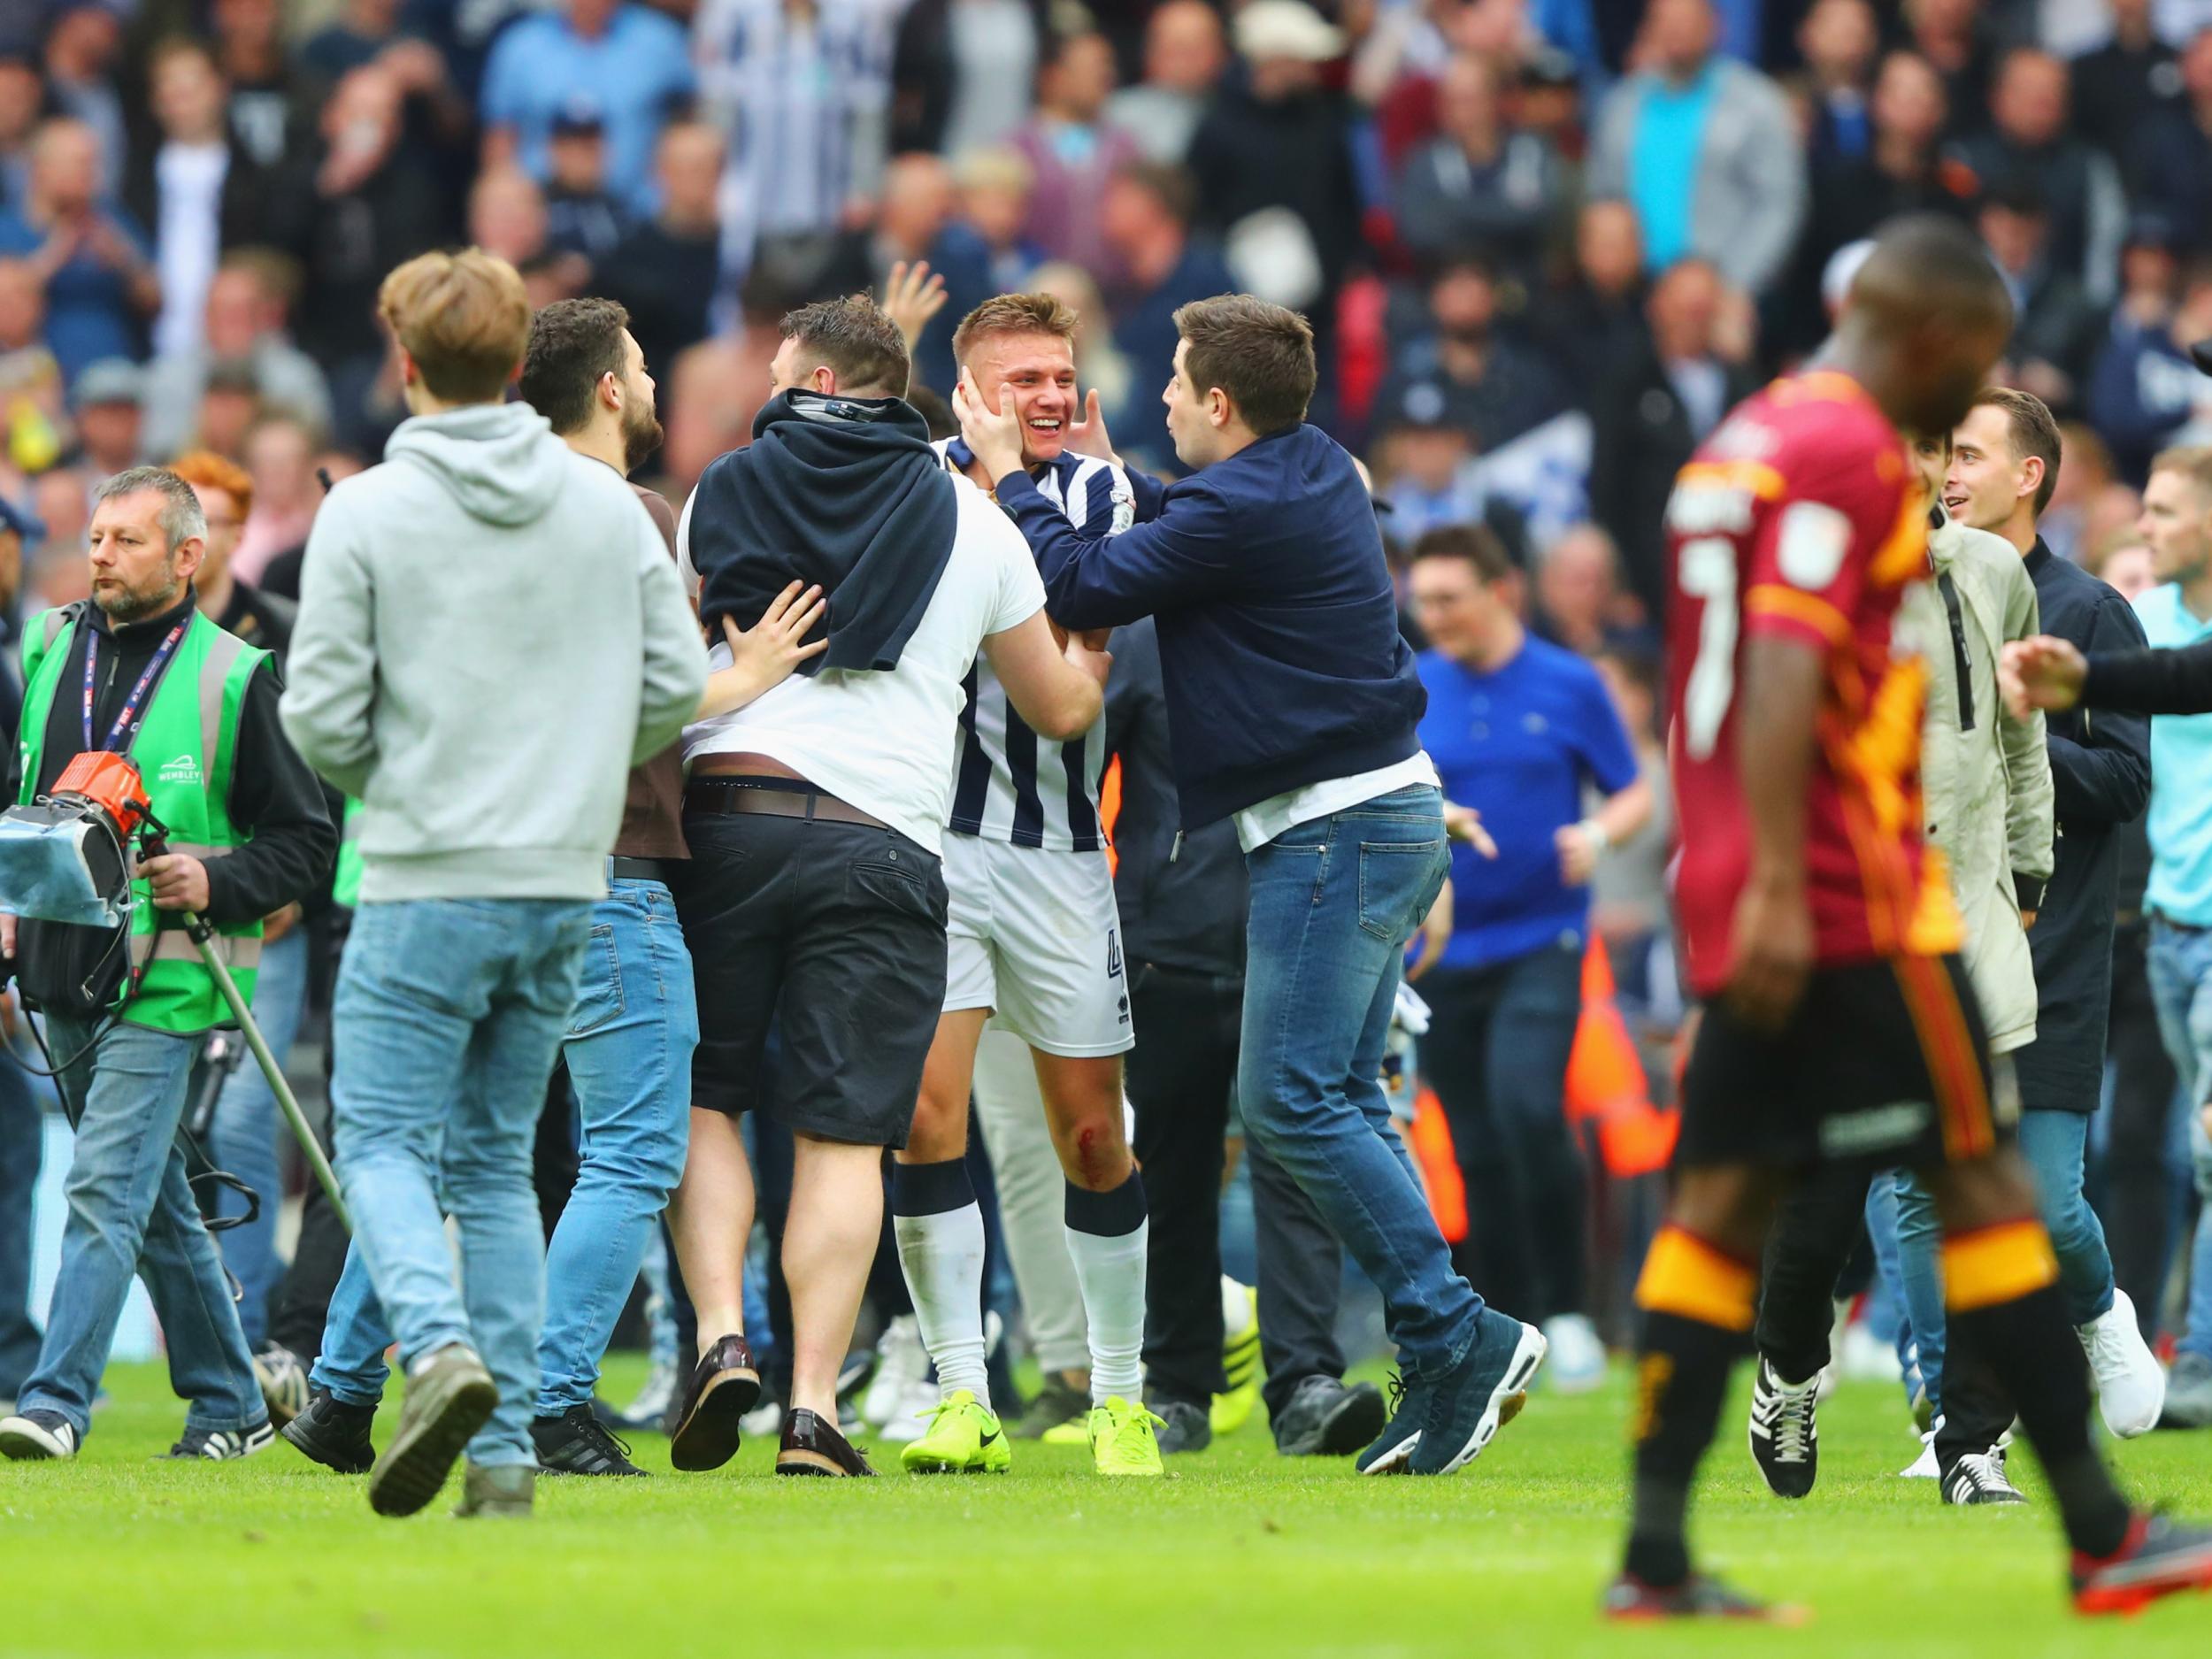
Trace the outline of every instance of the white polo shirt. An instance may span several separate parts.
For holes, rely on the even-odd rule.
[[[687,766],[706,753],[755,753],[774,759],[831,794],[886,822],[933,853],[939,853],[950,808],[964,684],[985,637],[1013,628],[1043,608],[1045,593],[1028,545],[1011,520],[971,480],[954,477],[957,508],[953,552],[921,619],[891,672],[824,669],[815,675],[796,674],[741,710],[689,726],[683,735]],[[691,502],[686,502],[676,542],[682,577],[695,601],[702,583],[690,555]],[[726,668],[732,659],[726,642],[717,641],[710,649],[710,668]]]

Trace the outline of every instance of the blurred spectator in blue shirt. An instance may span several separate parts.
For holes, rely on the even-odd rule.
[[[1174,472],[1181,470],[1168,434],[1161,394],[1171,375],[1179,334],[1172,315],[1183,303],[1231,291],[1236,285],[1215,249],[1190,234],[1195,198],[1192,180],[1181,169],[1146,161],[1125,165],[1109,183],[1098,224],[1109,252],[1106,284],[1116,342],[1130,365],[1128,400],[1109,418],[1123,452],[1145,465]]]
[[[1463,53],[1448,63],[1435,92],[1440,135],[1409,156],[1397,184],[1397,224],[1401,238],[1416,257],[1433,258],[1463,248],[1479,248],[1526,284],[1540,280],[1549,256],[1563,241],[1573,196],[1564,162],[1542,138],[1511,127],[1504,119],[1496,69],[1480,58]]]
[[[2121,472],[2139,483],[2147,478],[2152,456],[2165,448],[2212,441],[2212,381],[2189,359],[2188,346],[2212,336],[2212,265],[2196,263],[2184,282],[2163,221],[2139,219],[2123,258],[2123,296],[2108,340],[2096,361],[2086,393],[2085,413],[2111,448]]]
[[[677,105],[693,95],[695,85],[683,29],[664,15],[625,0],[564,0],[557,12],[526,17],[497,37],[487,63],[481,96],[487,166],[513,158],[541,182],[550,178],[549,147],[556,118],[580,96],[597,100],[605,128],[607,188],[641,211],[649,209],[653,146],[660,128]]]
[[[101,159],[97,134],[82,121],[60,118],[42,126],[34,142],[30,185],[23,204],[0,211],[0,257],[24,257],[42,282],[47,310],[46,339],[69,382],[88,365],[104,357],[136,358],[143,354],[144,320],[159,308],[159,286],[142,232],[100,189]]]
[[[2129,159],[2136,207],[2159,212],[2181,233],[2193,251],[2212,250],[2212,27],[2207,27],[2192,39],[2180,58],[2183,96],[2140,116],[2132,134]]]

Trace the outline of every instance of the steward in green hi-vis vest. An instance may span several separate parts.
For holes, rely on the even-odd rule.
[[[362,803],[352,796],[345,796],[342,836],[334,869],[332,896],[335,903],[352,909],[358,905],[363,871],[360,816]]]
[[[128,754],[140,769],[155,814],[167,829],[167,850],[209,861],[244,845],[248,838],[231,824],[227,810],[241,710],[248,683],[269,654],[247,645],[195,610],[173,660],[157,682]],[[137,988],[120,1010],[127,1022],[184,1035],[232,1022],[229,1010],[192,940],[173,917],[154,909],[147,880],[134,879],[129,948]],[[67,664],[82,606],[45,611],[27,626],[24,660],[27,687],[20,726],[21,804],[35,798],[50,710]],[[242,995],[250,1002],[261,951],[262,923],[259,918],[217,928],[216,947]]]

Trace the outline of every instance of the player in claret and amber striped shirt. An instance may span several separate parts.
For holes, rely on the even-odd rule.
[[[1944,1217],[1946,1293],[1955,1344],[1973,1346],[2001,1379],[2046,1468],[2072,1545],[2075,1603],[2085,1611],[2116,1610],[2212,1579],[2212,1535],[2131,1511],[2089,1444],[2087,1381],[2055,1285],[2056,1268],[2029,1179],[1993,1102],[1991,1067],[1939,855],[1921,845],[1917,771],[1924,667],[1893,647],[1891,626],[1902,585],[1924,571],[1925,534],[1900,430],[1951,430],[2008,338],[2013,309],[1996,272],[1973,239],[1947,221],[1914,218],[1884,234],[1856,278],[1834,343],[1815,371],[1778,382],[1738,407],[1686,466],[1668,510],[1672,553],[1671,739],[1683,853],[1676,880],[1694,988],[1708,1002],[1686,1074],[1675,1195],[1638,1286],[1645,1318],[1635,1440],[1635,1501],[1624,1570],[1606,1594],[1606,1611],[1617,1618],[1767,1617],[1770,1609],[1692,1571],[1683,1530],[1688,1490],[1753,1317],[1759,1254],[1776,1198],[1792,1178],[1826,1160],[1917,1169]]]

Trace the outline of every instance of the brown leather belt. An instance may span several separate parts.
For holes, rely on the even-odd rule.
[[[889,827],[884,821],[840,799],[795,780],[767,775],[695,775],[686,786],[685,810],[711,815],[757,814],[808,820],[836,822],[880,829]]]

